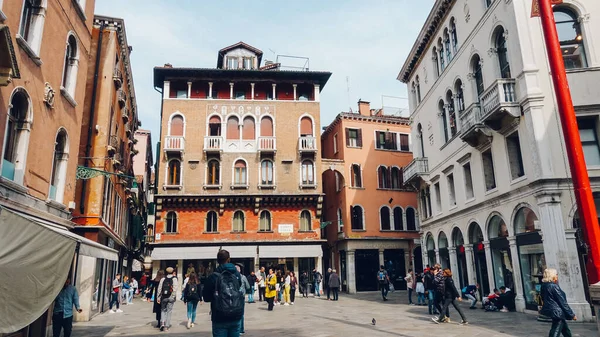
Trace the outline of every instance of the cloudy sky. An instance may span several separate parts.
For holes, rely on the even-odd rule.
[[[241,40],[263,51],[263,59],[275,60],[276,55],[296,55],[310,58],[310,69],[328,71],[334,73],[321,93],[322,126],[328,125],[338,112],[356,109],[358,99],[369,100],[374,108],[382,107],[382,95],[406,98],[406,87],[395,78],[435,0],[344,0],[260,1],[150,0],[96,0],[96,14],[124,18],[129,45],[134,46],[131,58],[139,113],[144,128],[151,129],[154,143],[158,140],[160,112],[160,94],[153,89],[152,68],[169,62],[175,66],[200,67],[216,67],[217,51]],[[405,100],[384,98],[384,106],[408,107]]]

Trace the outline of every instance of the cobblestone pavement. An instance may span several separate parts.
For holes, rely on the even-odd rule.
[[[493,337],[498,336],[547,336],[551,324],[536,321],[536,316],[529,314],[491,312],[487,313],[480,309],[470,311],[467,304],[463,302],[464,311],[470,323],[467,327],[453,323],[438,325],[434,324],[427,313],[427,307],[406,305],[407,301],[405,292],[397,292],[389,295],[390,301],[382,302],[379,294],[374,292],[355,295],[340,294],[339,302],[326,301],[324,297],[303,299],[298,297],[294,306],[276,306],[273,312],[267,312],[265,302],[246,305],[245,320],[246,336],[259,337],[280,335],[293,337],[306,336],[314,337],[341,336],[345,337],[398,336],[477,336]],[[186,309],[181,300],[175,303],[171,331],[161,333],[155,326],[152,304],[135,298],[134,305],[122,306],[123,313],[110,314],[106,313],[96,316],[89,322],[75,323],[73,337],[136,336],[211,336],[211,327],[208,304],[199,305],[196,326],[189,330],[186,327]],[[574,323],[570,325],[574,336],[594,337],[599,335],[594,323]],[[458,314],[451,308],[450,315],[455,322],[459,320]],[[371,324],[372,318],[376,318],[376,325]]]

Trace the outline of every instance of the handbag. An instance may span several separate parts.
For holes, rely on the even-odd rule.
[[[390,283],[389,286],[389,290],[390,292],[394,292],[395,290],[395,289],[392,283]]]

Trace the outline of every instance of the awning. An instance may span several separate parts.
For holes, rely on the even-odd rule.
[[[239,245],[241,246],[222,246],[221,249],[227,250],[230,254],[231,259],[232,258],[256,258],[257,246],[245,246]]]
[[[153,260],[163,260],[196,259],[207,259],[216,260],[217,254],[219,250],[219,246],[206,246],[202,247],[154,247],[151,256]]]
[[[259,246],[259,258],[291,258],[296,257],[301,258],[318,257],[322,257],[323,253],[320,245],[275,245],[271,246]]]
[[[60,226],[47,221],[42,222],[34,218],[0,207],[0,302],[5,305],[0,305],[0,333],[8,333],[17,331],[30,324],[45,312],[63,287],[78,245],[80,246],[80,254],[97,257],[113,258],[117,252],[72,233]]]
[[[0,86],[5,86],[11,82],[12,78],[20,78],[20,74],[14,49],[9,29],[7,25],[0,24]]]

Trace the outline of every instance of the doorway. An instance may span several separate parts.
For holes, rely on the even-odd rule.
[[[379,251],[375,249],[373,250],[356,250],[355,255],[355,266],[356,288],[357,291],[378,291],[378,285],[376,275],[379,268]]]

